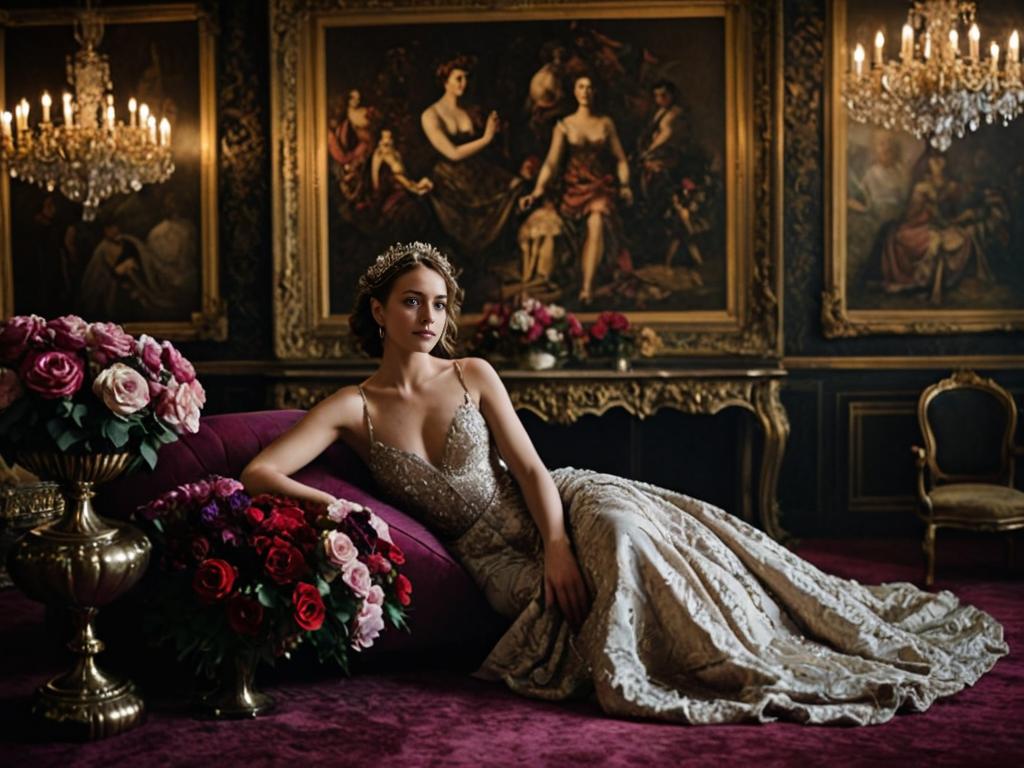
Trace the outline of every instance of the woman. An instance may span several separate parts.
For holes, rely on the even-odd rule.
[[[458,245],[463,253],[476,253],[486,250],[501,234],[513,209],[517,190],[523,181],[505,169],[483,158],[481,154],[492,142],[499,129],[499,116],[494,110],[489,113],[480,135],[471,116],[460,103],[466,89],[473,60],[469,57],[461,56],[439,65],[436,75],[444,94],[422,112],[421,126],[427,139],[440,156],[431,173],[434,188],[430,200],[444,230]]]
[[[578,106],[574,113],[556,123],[548,153],[539,173],[532,192],[520,200],[521,209],[526,210],[543,197],[547,186],[561,166],[563,154],[569,154],[562,178],[563,187],[560,205],[560,214],[569,221],[586,223],[581,252],[582,279],[579,299],[584,305],[592,301],[594,275],[603,255],[615,239],[617,227],[612,227],[618,199],[628,205],[634,200],[629,184],[629,166],[611,117],[594,114],[592,106],[594,93],[593,83],[589,75],[575,78],[573,91]],[[614,160],[614,176],[609,165],[609,160]]]
[[[431,246],[416,243],[387,250],[361,279],[350,328],[367,352],[382,356],[380,366],[362,385],[342,388],[312,409],[296,426],[255,457],[241,478],[250,492],[272,492],[330,504],[333,497],[288,477],[340,438],[364,458],[380,488],[436,531],[475,579],[494,608],[513,622],[477,673],[527,695],[557,700],[593,690],[606,713],[694,723],[713,723],[786,718],[802,722],[875,723],[885,721],[901,706],[919,710],[975,681],[1007,651],[998,622],[947,593],[928,594],[906,583],[869,587],[823,574],[736,517],[691,498],[642,483],[584,470],[546,470],[519,421],[499,377],[480,359],[449,360],[462,296],[449,262]]]

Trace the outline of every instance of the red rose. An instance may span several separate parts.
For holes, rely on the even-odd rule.
[[[390,543],[382,542],[381,547],[386,548],[385,553],[389,560],[396,565],[401,565],[405,563],[404,553],[402,551],[397,545]]]
[[[296,580],[305,573],[306,569],[305,559],[301,550],[281,538],[276,537],[266,553],[264,563],[268,575],[279,584],[288,584]]]
[[[301,628],[308,631],[316,631],[322,626],[325,615],[325,608],[318,590],[311,584],[300,582],[295,587],[293,593],[294,617],[297,625]]]
[[[412,585],[408,578],[403,574],[398,574],[395,583],[396,594],[399,602],[402,606],[407,606],[411,603]]]
[[[375,574],[388,573],[391,569],[391,563],[382,555],[378,553],[370,554],[366,559],[366,564],[371,574]]]
[[[190,548],[192,556],[198,561],[204,560],[209,553],[210,545],[209,541],[205,537],[197,536],[192,539]]]
[[[615,312],[613,312],[609,320],[609,325],[612,330],[621,331],[629,330],[629,322],[625,315]]]
[[[77,355],[61,351],[33,351],[27,355],[20,369],[21,375],[26,387],[47,399],[55,399],[72,395],[80,389],[84,378],[84,362]]]
[[[286,514],[292,510],[287,509],[274,509],[270,513],[263,521],[261,527],[263,531],[273,534],[278,534],[291,533],[305,524],[304,519],[301,518],[301,511],[299,511],[300,518],[296,519],[292,514]]]
[[[263,607],[256,599],[236,593],[229,598],[226,604],[226,612],[229,625],[234,632],[238,634],[252,637],[258,635],[263,621],[264,611]]]
[[[608,330],[606,324],[599,320],[591,326],[590,331],[591,337],[597,340],[602,340],[606,335]]]
[[[231,592],[236,576],[236,572],[232,565],[222,559],[207,559],[200,563],[193,580],[193,588],[200,600],[209,603],[218,601],[226,597]]]
[[[265,518],[264,512],[256,507],[250,507],[246,510],[245,515],[249,522],[255,525],[259,525]]]
[[[256,534],[252,536],[249,543],[258,554],[263,555],[271,545],[273,540],[270,536]]]
[[[13,316],[0,325],[0,361],[9,362],[14,362],[27,350],[30,344],[37,343],[42,340],[46,324],[44,319],[35,315]]]

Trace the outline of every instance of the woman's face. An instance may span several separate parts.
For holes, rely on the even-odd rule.
[[[386,345],[393,344],[405,351],[429,353],[442,338],[447,323],[448,293],[446,282],[440,273],[421,264],[398,276],[384,305],[374,299],[372,306],[375,320],[384,328]]]
[[[456,96],[461,96],[464,94],[468,80],[468,73],[462,69],[456,68],[451,71],[446,81],[445,86],[446,91]]]
[[[574,88],[574,95],[579,106],[590,106],[592,102],[594,89],[592,83],[589,77],[580,77],[575,81]]]

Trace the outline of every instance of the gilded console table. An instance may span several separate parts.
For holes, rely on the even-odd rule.
[[[779,473],[789,432],[788,418],[779,398],[780,382],[786,372],[777,368],[721,368],[642,369],[625,372],[583,369],[566,369],[550,371],[501,370],[501,375],[516,409],[530,411],[545,421],[568,425],[585,415],[600,415],[618,406],[639,419],[648,418],[662,408],[672,408],[685,413],[713,415],[728,407],[740,407],[754,414],[763,433],[764,443],[760,467],[756,509],[763,529],[772,538],[785,542],[790,538],[781,526],[777,490]],[[291,381],[280,381],[274,385],[274,405],[279,408],[309,408],[342,384],[360,381],[369,376],[372,370],[297,370],[283,372]]]

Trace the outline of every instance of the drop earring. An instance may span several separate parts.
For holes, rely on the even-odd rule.
[[[385,335],[384,327],[382,326],[378,326],[378,330],[380,339],[383,340]]]

